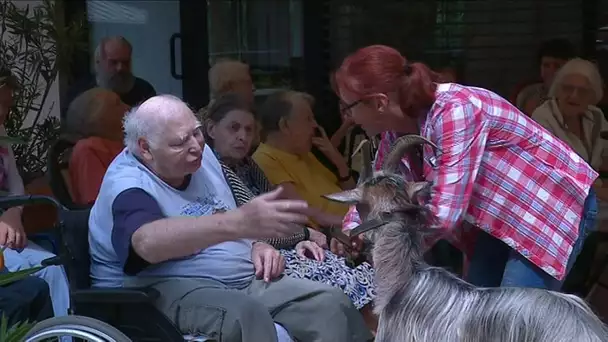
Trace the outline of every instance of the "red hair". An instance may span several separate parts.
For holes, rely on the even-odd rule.
[[[439,76],[422,63],[411,63],[395,49],[382,45],[372,45],[358,50],[346,58],[334,76],[336,91],[339,95],[338,90],[343,89],[355,94],[363,99],[372,94],[397,92],[400,107],[405,114],[417,117],[430,108],[435,101],[436,82],[439,80]]]

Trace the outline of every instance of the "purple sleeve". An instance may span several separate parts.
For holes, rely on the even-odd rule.
[[[124,191],[117,196],[112,205],[113,224],[112,237],[112,245],[122,264],[124,272],[129,275],[135,275],[147,267],[149,263],[139,256],[132,247],[131,239],[136,230],[145,224],[161,219],[166,218],[158,203],[153,197],[143,190],[138,188],[132,188]]]

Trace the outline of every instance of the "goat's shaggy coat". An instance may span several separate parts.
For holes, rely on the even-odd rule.
[[[427,184],[406,182],[394,173],[401,157],[407,148],[414,143],[429,142],[418,136],[406,136],[396,143],[382,171],[367,178],[372,171],[368,162],[362,175],[363,181],[354,189],[327,196],[327,198],[345,203],[357,204],[363,224],[352,231],[351,235],[364,233],[364,239],[373,244],[372,257],[376,272],[377,297],[374,302],[374,312],[380,316],[376,342],[401,342],[406,341],[429,342],[450,341],[483,342],[545,342],[568,341],[595,342],[608,341],[608,330],[582,299],[575,296],[546,290],[526,288],[478,288],[460,279],[443,269],[429,266],[422,259],[422,235],[430,229],[430,216],[426,209],[418,204],[418,196],[429,188]],[[374,226],[365,224],[376,220]]]

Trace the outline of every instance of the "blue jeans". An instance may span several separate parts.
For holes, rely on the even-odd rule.
[[[467,280],[474,285],[484,287],[525,287],[540,288],[559,291],[563,282],[555,279],[504,243],[485,232],[481,232],[476,243],[469,267]],[[595,229],[598,209],[596,193],[591,188],[585,202],[581,222],[579,226],[579,236],[575,243],[567,265],[566,275],[570,270],[582,249],[586,236]]]
[[[44,280],[30,276],[11,284],[0,287],[0,317],[4,315],[8,318],[9,327],[18,322],[23,322],[27,320],[31,322],[38,321],[53,317],[53,311],[50,298],[49,288]],[[0,274],[5,273],[6,269],[0,270]]]
[[[62,266],[48,266],[33,275],[47,282],[50,289],[50,293],[55,316],[64,316],[68,314],[68,310],[70,303],[68,279]],[[24,269],[39,266],[42,260],[56,256],[34,243],[29,241],[27,246],[20,252],[6,248],[4,252],[6,267],[9,271],[14,272]]]

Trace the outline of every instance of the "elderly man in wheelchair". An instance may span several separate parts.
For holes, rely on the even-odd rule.
[[[261,196],[238,208],[218,160],[210,149],[205,146],[200,124],[186,104],[177,98],[165,95],[151,98],[125,116],[124,126],[126,147],[109,166],[89,218],[90,274],[93,287],[152,287],[161,294],[154,304],[163,313],[185,334],[204,335],[220,341],[370,341],[372,337],[360,314],[341,290],[324,284],[282,276],[284,262],[277,250],[265,243],[262,239],[296,234],[296,223],[306,223],[306,203],[280,199],[280,189]]]

